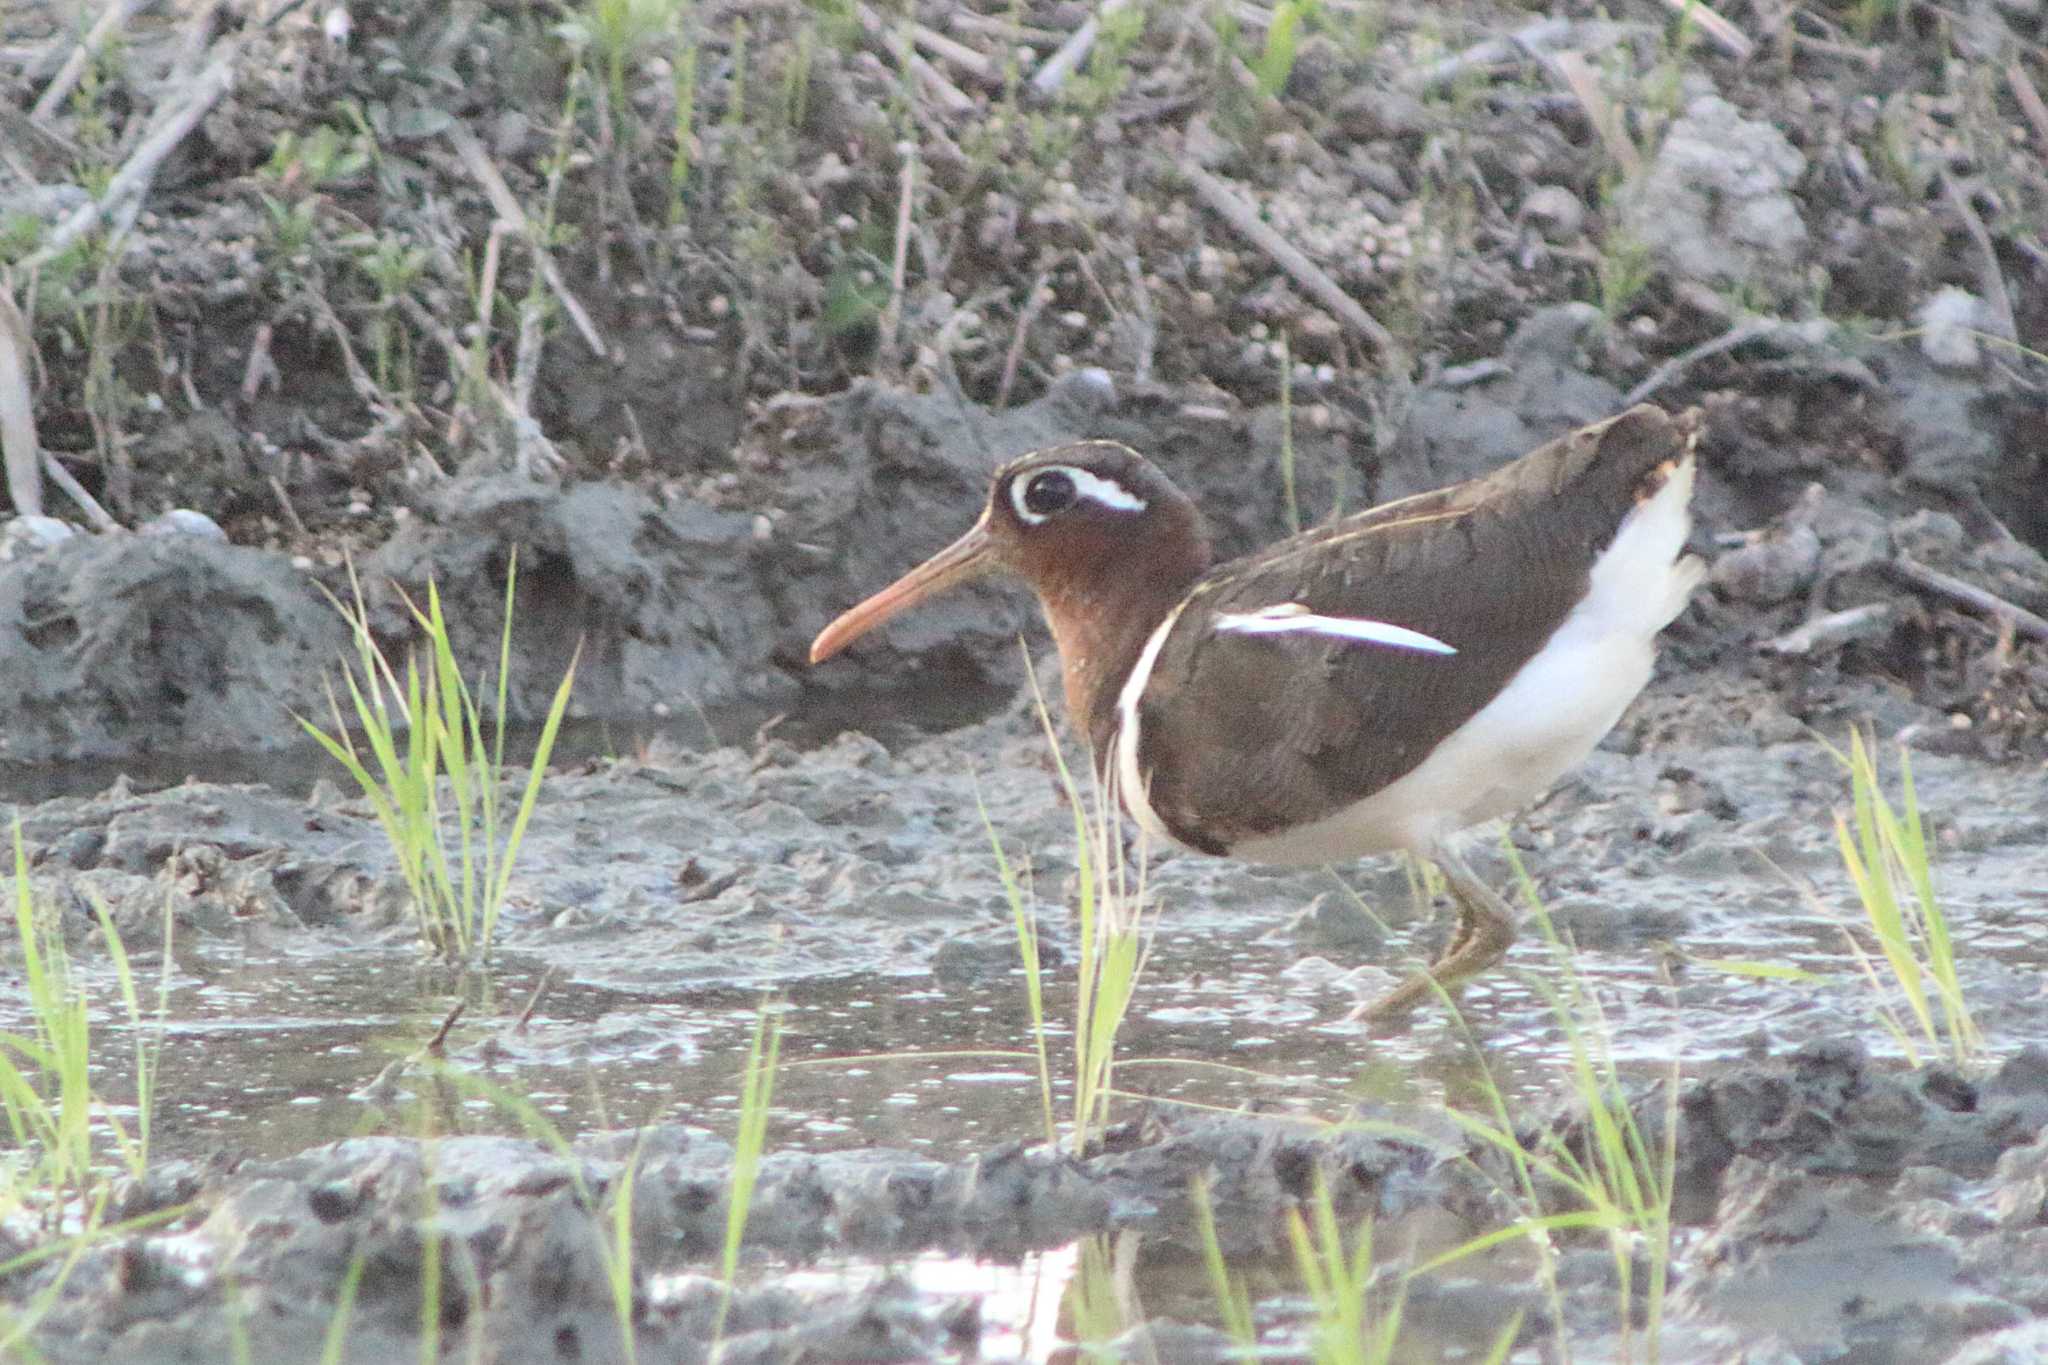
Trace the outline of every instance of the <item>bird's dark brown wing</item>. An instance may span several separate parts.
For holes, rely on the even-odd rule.
[[[1139,703],[1139,771],[1147,775],[1149,804],[1178,838],[1211,850],[1321,818],[1396,781],[1494,697],[1560,625],[1587,589],[1591,567],[1637,499],[1658,487],[1657,470],[1683,455],[1693,425],[1646,406],[1561,438],[1484,478],[1366,511],[1213,570],[1198,582],[1161,647]],[[1378,621],[1422,632],[1457,649],[1450,656],[1307,633],[1256,635],[1216,630],[1218,617],[1289,603],[1321,615]]]

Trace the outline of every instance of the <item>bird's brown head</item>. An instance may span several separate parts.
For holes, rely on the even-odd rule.
[[[996,471],[984,513],[966,534],[903,577],[841,615],[818,635],[809,652],[812,663],[822,662],[895,615],[948,588],[986,572],[1003,570],[1025,579],[1041,599],[1072,674],[1076,653],[1089,654],[1089,637],[1110,628],[1149,630],[1209,562],[1208,534],[1196,507],[1149,460],[1114,442],[1090,441],[1056,447],[1023,456]]]

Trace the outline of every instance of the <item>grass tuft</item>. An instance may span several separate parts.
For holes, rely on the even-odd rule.
[[[1150,950],[1154,920],[1145,916],[1147,844],[1141,830],[1134,859],[1125,852],[1114,784],[1092,783],[1090,798],[1085,800],[1061,747],[1027,649],[1024,660],[1037,711],[1074,824],[1077,883],[1076,926],[1079,947],[1074,1028],[1074,1092],[1070,1144],[1077,1154],[1106,1124],[1115,1095],[1116,1043]],[[977,801],[1016,928],[1030,1014],[1047,1142],[1058,1140],[1037,921],[1028,865],[1022,868],[1009,857],[977,790]]]
[[[1288,1210],[1287,1230],[1298,1272],[1315,1308],[1317,1320],[1310,1341],[1311,1357],[1320,1365],[1386,1365],[1395,1360],[1402,1315],[1402,1295],[1397,1292],[1393,1302],[1375,1314],[1370,1298],[1373,1269],[1373,1242],[1370,1221],[1362,1222],[1347,1242],[1335,1216],[1334,1199],[1319,1168],[1306,1215],[1298,1208]]]
[[[527,1097],[484,1077],[464,1070],[428,1050],[409,1059],[461,1095],[478,1097],[516,1122],[526,1137],[542,1144],[566,1165],[568,1178],[580,1204],[605,1219],[606,1235],[597,1242],[620,1333],[619,1352],[602,1358],[633,1362],[636,1357],[632,1215],[633,1189],[642,1152],[638,1141],[609,1190],[591,1188],[584,1165],[567,1135]],[[423,1311],[431,1301],[438,1315],[438,1281],[443,1260],[433,1223],[436,1207],[429,1203],[422,1221],[422,1232],[427,1241],[434,1282],[423,1285]],[[431,1341],[423,1323],[422,1344]],[[473,1332],[482,1315],[471,1316]],[[480,1347],[471,1339],[472,1358]],[[479,1288],[473,1281],[468,1288],[475,1294]]]
[[[1672,1245],[1671,1205],[1675,1187],[1679,1070],[1676,1060],[1663,1080],[1661,1122],[1649,1129],[1639,1119],[1612,1052],[1612,1030],[1600,1001],[1576,968],[1512,845],[1503,842],[1519,885],[1561,969],[1559,989],[1538,985],[1567,1044],[1571,1084],[1582,1119],[1576,1138],[1544,1129],[1529,1146],[1518,1134],[1505,1097],[1461,1014],[1451,1011],[1478,1061],[1480,1088],[1490,1112],[1485,1118],[1453,1108],[1447,1113],[1472,1138],[1502,1154],[1515,1176],[1518,1195],[1532,1212],[1508,1226],[1473,1239],[1416,1269],[1417,1275],[1522,1237],[1535,1244],[1558,1323],[1565,1321],[1555,1273],[1554,1232],[1592,1232],[1606,1237],[1616,1270],[1622,1359],[1634,1359],[1635,1275],[1639,1255],[1649,1277],[1644,1289],[1644,1360],[1659,1360]],[[1563,1204],[1562,1212],[1543,1214],[1539,1210]]]
[[[1257,1359],[1257,1335],[1249,1292],[1243,1279],[1231,1271],[1225,1258],[1215,1223],[1210,1178],[1203,1176],[1191,1181],[1190,1200],[1209,1284],[1225,1330],[1239,1349],[1239,1359],[1249,1365]]]
[[[1141,830],[1134,864],[1125,851],[1114,784],[1093,783],[1089,800],[1084,800],[1052,726],[1049,710],[1027,655],[1026,663],[1040,721],[1050,745],[1061,787],[1073,814],[1078,888],[1076,914],[1079,957],[1074,1037],[1075,1063],[1072,1145],[1076,1153],[1084,1149],[1091,1135],[1107,1125],[1114,1086],[1117,1036],[1131,1004],[1150,949],[1152,923],[1145,918],[1147,841]]]
[[[782,1023],[778,1009],[765,1000],[757,1015],[741,1086],[740,1116],[734,1146],[734,1164],[727,1206],[727,1220],[721,1256],[721,1274],[725,1286],[714,1325],[713,1340],[721,1340],[734,1288],[751,1205],[766,1144],[766,1132],[780,1052]]]
[[[1251,65],[1258,95],[1263,99],[1275,99],[1285,91],[1296,62],[1302,22],[1318,9],[1320,0],[1281,0],[1272,13],[1263,48]]]
[[[1895,808],[1885,795],[1874,750],[1861,733],[1852,733],[1849,754],[1832,751],[1850,773],[1852,812],[1847,816],[1837,813],[1835,823],[1839,851],[1889,975],[1905,999],[1919,1037],[1936,1053],[1946,1051],[1957,1065],[1967,1065],[1981,1054],[1984,1042],[1963,995],[1951,932],[1934,886],[1929,853],[1915,793],[1910,760],[1903,746],[1900,751],[1900,805]],[[1879,1003],[1879,1016],[1915,1066],[1922,1060],[1913,1033],[1890,1006]],[[1883,989],[1876,964],[1852,934],[1850,944],[1872,987]]]
[[[508,813],[502,788],[517,555],[508,565],[495,692],[495,722],[490,740],[485,738],[483,709],[456,661],[436,585],[430,579],[425,606],[403,599],[425,639],[426,663],[409,653],[400,676],[374,639],[358,579],[350,566],[352,605],[333,600],[353,636],[359,660],[346,677],[355,725],[352,729],[330,687],[331,733],[302,716],[299,724],[350,774],[369,801],[400,864],[424,942],[450,961],[487,958],[528,821],[532,815],[573,686],[578,659],[572,658],[546,715],[519,802]]]
[[[132,964],[106,903],[93,899],[136,1050],[136,1116],[132,1132],[93,1092],[90,1079],[91,1043],[88,1001],[75,981],[57,907],[38,903],[30,887],[26,850],[18,818],[13,829],[15,924],[22,957],[21,983],[33,1025],[33,1037],[0,1031],[0,1108],[13,1141],[13,1150],[0,1160],[0,1216],[34,1202],[43,1204],[46,1222],[57,1218],[68,1201],[86,1201],[100,1180],[93,1146],[96,1123],[111,1137],[120,1164],[137,1178],[147,1171],[156,1076],[166,1025],[173,925],[167,901],[155,1021],[147,1023]]]
[[[147,1024],[131,961],[105,903],[94,900],[136,1050],[136,1116],[132,1131],[91,1087],[91,1024],[85,993],[75,979],[57,907],[37,900],[31,888],[26,847],[18,816],[13,823],[13,908],[21,958],[20,985],[33,1026],[31,1033],[0,1032],[0,1109],[11,1144],[0,1156],[0,1225],[29,1218],[57,1237],[0,1263],[0,1283],[33,1265],[60,1259],[59,1267],[27,1305],[0,1315],[0,1359],[34,1355],[26,1340],[60,1295],[67,1278],[85,1253],[99,1242],[177,1216],[183,1208],[167,1209],[119,1225],[104,1221],[113,1185],[94,1148],[98,1133],[110,1139],[121,1168],[138,1179],[147,1171],[156,1079],[166,1026],[172,928],[170,905],[166,903],[155,1021]]]
[[[1145,1313],[1136,1295],[1135,1276],[1139,1238],[1129,1231],[1118,1233],[1099,1233],[1083,1239],[1076,1248],[1074,1266],[1063,1297],[1064,1325],[1079,1348],[1079,1360],[1105,1361],[1119,1358],[1111,1344],[1145,1320]]]
[[[1046,1141],[1050,1144],[1057,1142],[1057,1121],[1055,1113],[1044,1000],[1044,986],[1037,919],[1029,886],[1007,856],[977,784],[975,793],[977,808],[988,836],[1018,937],[1032,1031]]]

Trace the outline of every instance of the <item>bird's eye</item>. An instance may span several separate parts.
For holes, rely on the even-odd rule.
[[[1044,516],[1060,511],[1073,503],[1076,493],[1074,481],[1066,472],[1058,470],[1049,470],[1036,475],[1027,482],[1023,496],[1023,505],[1029,512]]]
[[[1045,466],[1010,480],[1009,499],[1018,519],[1028,525],[1037,525],[1084,502],[1101,511],[1119,515],[1145,512],[1146,502],[1117,481],[1076,465]]]
[[[1064,468],[1043,469],[1020,482],[1011,484],[1012,502],[1020,519],[1029,524],[1037,524],[1073,505],[1077,498],[1077,485],[1072,475]]]

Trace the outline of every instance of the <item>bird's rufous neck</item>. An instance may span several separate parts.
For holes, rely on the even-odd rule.
[[[1180,562],[1158,560],[1115,576],[1065,577],[1039,585],[1041,602],[1061,656],[1065,696],[1073,723],[1085,726],[1098,766],[1108,758],[1118,719],[1118,702],[1122,687],[1155,629],[1164,621],[1208,564],[1206,543],[1196,543]]]

